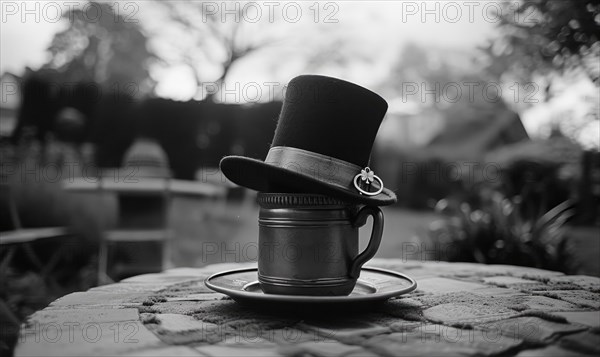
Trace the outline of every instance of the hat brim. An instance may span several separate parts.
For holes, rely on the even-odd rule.
[[[224,175],[235,184],[261,192],[281,192],[282,187],[291,192],[306,193],[315,193],[327,195],[352,203],[356,203],[368,205],[383,206],[395,203],[397,199],[394,192],[384,187],[380,194],[373,196],[367,196],[351,190],[342,188],[301,173],[263,162],[264,161],[241,156],[227,156],[222,159],[220,163],[220,167]]]

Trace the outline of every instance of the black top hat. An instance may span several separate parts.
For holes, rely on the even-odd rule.
[[[383,186],[383,182],[368,168],[371,149],[379,127],[387,109],[387,102],[378,95],[363,87],[339,79],[314,75],[302,75],[291,80],[287,88],[285,98],[270,150],[264,161],[238,156],[228,156],[221,159],[220,168],[228,179],[241,186],[264,192],[290,192],[319,193],[342,199],[348,202],[372,205],[387,205],[397,201],[395,194]]]

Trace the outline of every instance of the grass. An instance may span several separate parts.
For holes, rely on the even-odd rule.
[[[174,232],[172,259],[175,266],[202,266],[215,263],[255,261],[258,236],[258,219],[259,209],[251,197],[243,202],[218,202],[186,198],[176,198],[173,202],[170,220],[170,224]],[[399,208],[383,207],[385,219],[384,234],[380,248],[376,257],[382,258],[435,259],[435,254],[431,253],[433,247],[426,234],[429,223],[441,217],[433,212],[415,211]],[[361,248],[365,247],[370,236],[371,222],[360,230]],[[423,248],[430,251],[428,254],[419,254]]]
[[[172,260],[174,266],[199,267],[215,263],[240,262],[255,261],[258,236],[258,207],[249,196],[245,202],[217,202],[210,200],[179,197],[174,199],[169,220],[174,233]],[[383,240],[376,256],[380,258],[397,258],[409,260],[434,261],[443,260],[453,247],[438,246],[431,239],[428,233],[429,225],[443,217],[439,214],[429,211],[419,211],[395,207],[383,207],[385,219]],[[596,257],[600,254],[599,227],[586,228],[572,228],[569,237],[573,242],[577,259],[582,263],[578,273],[600,276],[600,266]],[[366,246],[370,235],[371,221],[366,226],[360,229],[361,250]]]

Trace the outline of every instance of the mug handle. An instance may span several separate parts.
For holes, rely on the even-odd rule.
[[[370,240],[365,250],[356,257],[353,261],[349,272],[349,276],[354,279],[358,278],[362,266],[375,255],[380,245],[383,232],[384,217],[382,212],[378,207],[372,206],[365,206],[355,215],[353,222],[353,227],[361,227],[366,224],[368,216],[373,216],[373,226]]]

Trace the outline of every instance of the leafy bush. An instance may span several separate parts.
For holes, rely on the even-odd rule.
[[[31,173],[25,179],[18,170],[3,170],[0,203],[3,211],[1,217],[0,227],[4,235],[8,231],[23,229],[47,227],[65,227],[68,235],[40,239],[25,243],[3,245],[1,253],[2,263],[0,270],[0,318],[3,330],[0,334],[0,354],[9,353],[15,342],[19,323],[32,313],[59,297],[74,291],[86,290],[96,284],[97,274],[97,256],[99,237],[107,215],[102,210],[103,205],[97,200],[67,194],[58,182],[49,182],[42,177],[37,178]],[[2,155],[2,163],[12,168],[21,168],[25,161],[14,155]],[[41,160],[35,157],[29,164],[29,168],[39,168]],[[10,154],[10,150],[3,150],[3,154]],[[10,207],[14,207],[14,212],[8,212]],[[18,220],[13,219],[15,211]]]
[[[446,215],[446,219],[432,223],[430,230],[430,236],[436,243],[452,248],[447,250],[447,260],[475,262],[490,264],[513,264],[567,272],[574,272],[576,268],[571,247],[565,233],[564,225],[574,213],[573,204],[568,198],[570,193],[561,183],[558,173],[558,167],[552,164],[529,161],[517,161],[503,172],[500,184],[480,183],[473,188],[473,197],[467,200],[441,199],[436,206],[436,210]]]

